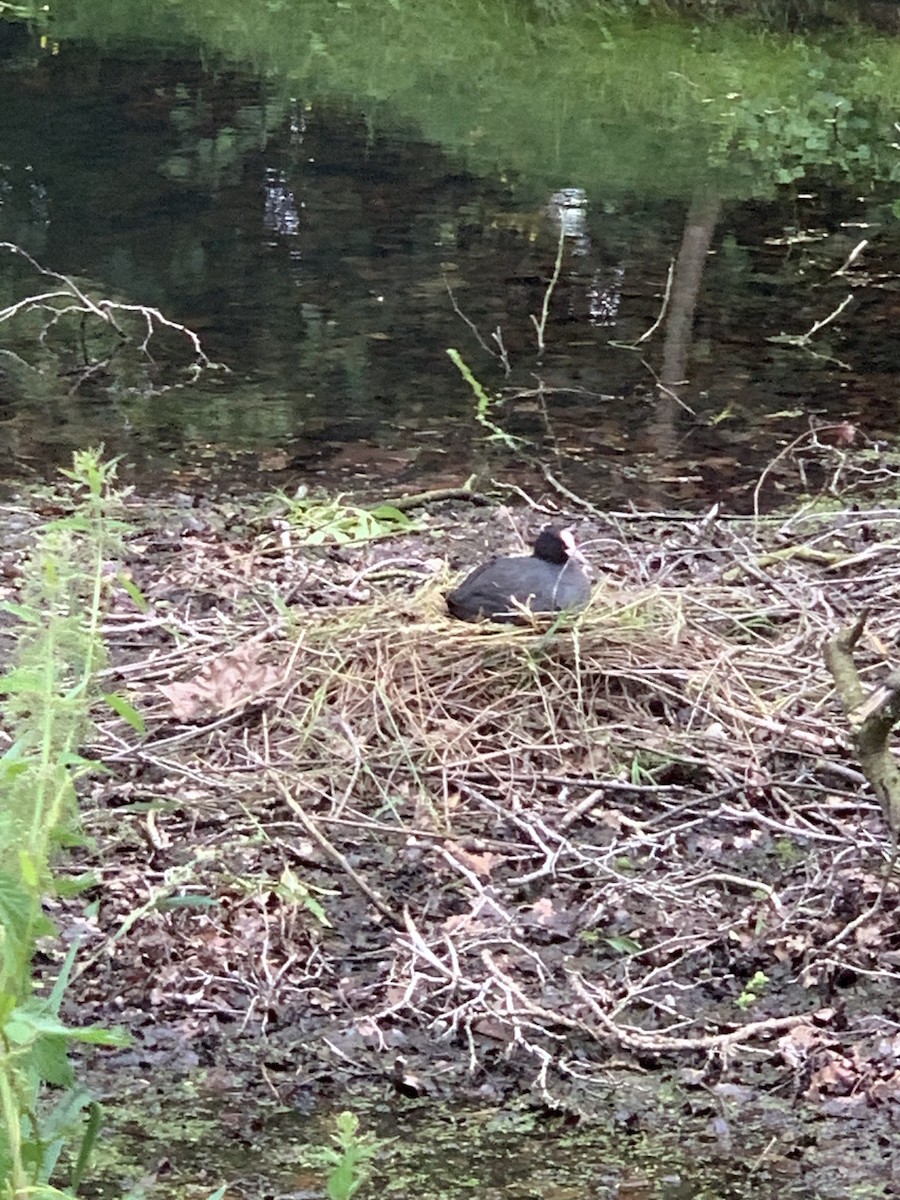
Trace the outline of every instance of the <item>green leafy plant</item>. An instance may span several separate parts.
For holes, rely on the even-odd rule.
[[[623,955],[633,955],[641,952],[643,948],[640,943],[627,935],[623,934],[607,937],[603,939],[613,950]]]
[[[85,883],[55,877],[54,860],[58,848],[77,839],[76,782],[95,766],[78,751],[90,726],[90,707],[99,694],[95,682],[106,657],[100,627],[107,585],[105,566],[124,527],[111,513],[118,500],[112,489],[116,464],[102,461],[98,451],[76,453],[69,478],[75,501],[71,513],[46,525],[25,565],[20,602],[2,606],[18,622],[13,665],[0,679],[4,724],[12,733],[12,743],[0,759],[0,1078],[0,1179],[7,1181],[2,1195],[44,1197],[62,1194],[49,1184],[67,1141],[76,1145],[70,1188],[77,1189],[99,1129],[99,1109],[76,1080],[67,1054],[71,1042],[124,1045],[124,1035],[94,1026],[75,1028],[61,1022],[60,1009],[78,946],[71,947],[49,995],[42,995],[32,966],[36,940],[56,933],[43,911],[43,898],[55,892],[72,893]]]
[[[602,936],[597,929],[586,929],[579,933],[579,939],[585,946],[594,947],[602,943],[608,946],[617,953],[623,955],[633,955],[641,952],[643,948],[639,942],[625,934],[606,936]]]
[[[350,1200],[368,1179],[372,1161],[387,1143],[385,1139],[378,1139],[372,1134],[361,1133],[357,1116],[348,1110],[337,1114],[335,1122],[335,1132],[332,1136],[333,1146],[322,1149],[318,1154],[324,1164],[330,1167],[326,1184],[329,1200]]]
[[[307,883],[302,879],[289,867],[285,865],[278,880],[266,875],[256,878],[239,877],[234,880],[235,886],[247,894],[265,897],[276,896],[283,905],[306,911],[322,928],[332,928],[332,923],[329,918],[321,898],[333,897],[336,893]]]
[[[793,840],[787,837],[782,837],[775,840],[773,848],[775,857],[780,869],[786,869],[794,866],[805,857],[803,852]]]
[[[762,994],[770,981],[768,976],[758,970],[745,984],[743,989],[736,1002],[739,1008],[746,1009],[752,1006]]]
[[[419,527],[417,523],[394,505],[384,504],[368,509],[344,503],[341,497],[331,500],[310,496],[304,487],[292,498],[280,492],[279,499],[285,510],[285,520],[298,533],[301,544],[312,546],[330,543],[355,544],[411,531]]]
[[[318,896],[323,895],[334,895],[320,888],[316,888],[306,883],[289,868],[285,865],[274,892],[285,902],[305,909],[322,927],[331,928],[331,923]]]

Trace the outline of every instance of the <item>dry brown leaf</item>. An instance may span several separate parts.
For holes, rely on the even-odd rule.
[[[854,939],[859,947],[870,947],[879,944],[883,941],[883,931],[877,923],[871,922],[857,927],[853,932]]]
[[[547,925],[552,924],[557,915],[555,907],[552,900],[545,896],[534,903],[530,908],[531,913],[539,923]]]
[[[553,931],[567,936],[571,935],[577,926],[578,921],[576,912],[558,904],[545,897],[538,900],[531,906],[522,910],[522,916],[525,926],[537,927]]]
[[[880,1103],[895,1102],[900,1098],[900,1073],[895,1073],[887,1079],[875,1081],[867,1090],[869,1095]]]
[[[450,854],[482,880],[489,880],[493,869],[495,865],[504,861],[503,855],[487,852],[480,854],[468,850],[457,843],[447,841],[446,848]]]
[[[446,918],[441,927],[448,934],[462,928],[468,934],[475,936],[485,933],[494,928],[500,920],[499,916],[494,922],[484,920],[485,915],[491,915],[482,909],[476,918],[472,912],[453,914]]]
[[[826,1063],[813,1073],[807,1093],[811,1098],[818,1098],[824,1094],[839,1095],[849,1095],[860,1085],[860,1073],[853,1065],[836,1055],[831,1055]]]
[[[823,1045],[821,1034],[810,1025],[801,1024],[793,1027],[790,1031],[778,1039],[777,1046],[786,1063],[795,1068],[801,1066],[806,1060],[811,1050]]]
[[[283,667],[278,664],[260,662],[265,647],[257,642],[247,642],[242,646],[209,662],[194,679],[160,686],[160,690],[169,702],[173,714],[178,720],[186,722],[207,718],[235,710],[279,684],[283,677]]]
[[[510,1029],[507,1023],[487,1015],[472,1022],[472,1029],[479,1034],[497,1041],[504,1042],[510,1041],[511,1037]]]

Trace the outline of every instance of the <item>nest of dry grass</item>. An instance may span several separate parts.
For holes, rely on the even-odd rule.
[[[614,516],[578,522],[581,542],[602,571],[593,605],[578,618],[518,629],[453,623],[440,601],[456,567],[471,566],[480,534],[507,548],[478,513],[469,520],[469,544],[452,541],[450,514],[432,516],[430,532],[357,548],[305,550],[280,537],[216,531],[136,540],[133,570],[152,604],[145,615],[124,604],[108,618],[114,682],[146,716],[145,736],[107,716],[93,751],[113,772],[95,782],[87,817],[104,899],[78,986],[81,1003],[103,1009],[112,996],[137,1027],[176,1021],[192,1038],[241,1031],[303,1040],[302,1067],[338,1055],[390,1070],[398,1047],[419,1063],[418,1088],[440,1058],[445,1076],[469,1078],[501,1059],[546,1096],[582,1105],[614,1049],[647,1061],[672,1052],[722,1064],[770,1059],[820,1093],[859,1097],[896,1086],[896,1071],[873,1049],[875,1034],[897,1038],[896,1015],[877,1000],[898,982],[896,881],[889,880],[890,837],[859,765],[823,659],[823,643],[865,607],[871,616],[857,659],[865,681],[876,682],[900,633],[895,581],[900,515],[876,508],[761,522]],[[857,1064],[837,1085],[835,1062]]]

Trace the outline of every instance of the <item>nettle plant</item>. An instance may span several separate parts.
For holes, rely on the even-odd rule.
[[[100,625],[107,589],[105,567],[125,527],[113,515],[120,499],[113,487],[115,464],[103,462],[98,451],[77,452],[69,477],[71,511],[43,526],[24,561],[19,601],[1,605],[15,635],[11,667],[0,677],[0,714],[6,742],[0,765],[0,1196],[39,1198],[76,1193],[99,1129],[100,1109],[76,1079],[68,1051],[74,1042],[121,1046],[127,1040],[122,1033],[93,1026],[77,1028],[63,1023],[59,1012],[78,950],[71,945],[54,980],[46,984],[35,975],[34,956],[38,939],[55,939],[56,930],[43,909],[47,897],[75,894],[94,880],[68,877],[58,867],[59,849],[78,840],[77,781],[96,767],[78,752],[91,726],[91,704],[102,702],[97,683],[106,656]],[[69,1193],[51,1185],[68,1146]],[[139,723],[124,701],[109,697],[119,713]]]

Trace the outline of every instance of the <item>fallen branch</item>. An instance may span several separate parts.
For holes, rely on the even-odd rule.
[[[672,1037],[635,1028],[627,1029],[616,1023],[604,1012],[595,996],[590,993],[579,975],[571,973],[569,977],[574,992],[586,1003],[606,1034],[612,1037],[621,1044],[630,1048],[647,1052],[698,1051],[715,1052],[724,1058],[731,1048],[761,1036],[767,1037],[812,1022],[816,1013],[797,1014],[781,1018],[773,1018],[747,1023],[730,1032],[694,1037]],[[593,1035],[600,1040],[600,1036],[595,1030]]]

